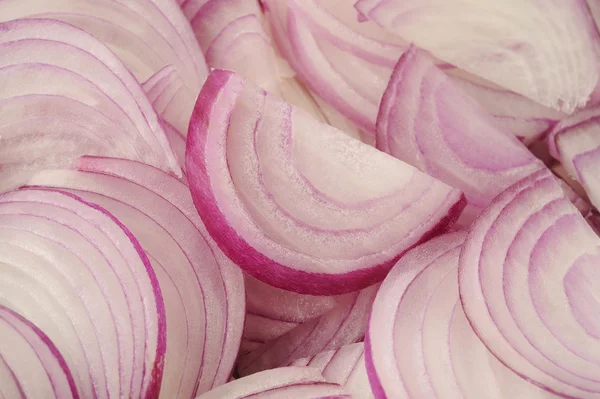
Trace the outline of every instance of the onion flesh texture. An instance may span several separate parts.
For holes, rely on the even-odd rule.
[[[523,379],[503,365],[486,348],[469,325],[461,306],[458,290],[458,265],[461,246],[465,237],[466,232],[458,232],[434,239],[414,249],[401,260],[389,274],[376,298],[368,328],[367,349],[367,368],[377,398],[391,397],[406,398],[463,398],[467,399],[488,398],[557,398],[553,395]]]
[[[313,357],[300,359],[293,362],[290,366],[305,366],[317,368],[328,381],[336,383],[340,385],[355,399],[370,399],[374,398],[367,375],[366,368],[363,342],[353,344],[344,346],[338,349],[321,352]]]
[[[186,156],[186,169],[194,203],[208,230],[227,256],[253,277],[276,287],[304,294],[334,295],[355,291],[381,281],[393,263],[404,251],[430,236],[439,234],[455,221],[464,206],[464,200],[461,193],[403,163],[351,138],[334,128],[317,122],[304,112],[253,86],[239,76],[223,70],[214,70],[210,75],[198,98],[188,134]]]
[[[208,74],[208,70],[202,53],[191,29],[179,7],[171,1],[163,0],[105,1],[81,0],[5,0],[0,5],[0,20],[5,21],[26,18],[49,18],[65,22],[81,29],[92,35],[109,47],[127,67],[140,83],[145,81],[165,66],[172,65],[191,90],[197,92]]]
[[[309,321],[329,312],[344,302],[346,296],[319,296],[303,295],[279,289],[266,284],[246,274],[244,277],[246,293],[246,317],[242,344],[240,350],[240,355],[252,350],[257,346],[279,337],[301,324]],[[354,294],[346,294],[350,296]]]
[[[24,183],[32,171],[48,167],[66,166],[75,158],[83,154],[100,154],[124,157],[145,162],[180,175],[180,169],[156,114],[141,88],[128,71],[104,45],[88,34],[61,22],[49,20],[26,19],[0,24],[3,33],[0,39],[0,85],[3,89],[0,95],[0,120],[0,192]]]
[[[568,113],[585,106],[599,81],[600,65],[598,46],[600,39],[585,1],[575,0],[551,0],[542,2],[535,0],[507,0],[502,2],[473,0],[403,0],[395,1],[373,0],[358,0],[354,5],[361,13],[387,30],[428,51],[438,58],[469,72],[534,100],[543,105]]]
[[[7,398],[75,398],[79,397],[72,374],[65,360],[51,340],[33,324],[5,306],[0,305],[0,335],[2,339],[0,346],[0,394]]]
[[[294,399],[333,398],[348,399],[352,398],[337,384],[329,382],[314,368],[308,367],[283,367],[265,371],[233,381],[196,398],[199,399],[219,399],[226,398],[237,399],[255,397],[263,399],[275,399],[279,398]]]
[[[261,345],[248,354],[241,356],[238,361],[238,371],[242,376],[251,374],[259,371],[288,365],[297,359],[314,356],[323,350],[336,349],[342,346],[358,342],[364,338],[367,321],[372,304],[378,289],[378,285],[363,290],[359,292],[346,295],[338,306],[319,317],[301,324],[288,332],[273,340]]]
[[[139,239],[151,262],[161,286],[166,307],[167,348],[161,396],[187,398],[207,391],[228,381],[236,358],[244,322],[243,278],[240,271],[212,243],[193,206],[188,188],[177,179],[155,168],[131,161],[106,158],[83,157],[77,161],[77,170],[53,170],[40,172],[31,179],[30,184],[55,187],[72,192],[109,210],[123,221]]]
[[[596,316],[600,308],[596,294],[600,286],[600,278],[597,267],[600,254],[599,238],[588,225],[577,209],[571,204],[549,171],[541,171],[512,186],[494,200],[473,225],[462,249],[459,268],[459,287],[465,314],[484,343],[497,358],[520,375],[547,389],[562,395],[583,398],[600,398],[600,331]]]
[[[600,207],[600,165],[600,107],[595,107],[576,114],[569,118],[564,120],[557,126],[548,139],[551,154],[560,161],[570,176],[580,182],[589,197],[591,202],[596,208]]]
[[[377,148],[406,162],[464,192],[469,205],[463,216],[471,219],[498,194],[511,185],[534,172],[545,167],[518,139],[502,130],[488,113],[439,69],[425,52],[412,47],[399,59],[382,101],[377,123]]]
[[[269,0],[264,2],[278,47],[304,84],[325,101],[367,133],[374,134],[376,118],[379,102],[394,64],[406,46],[404,42],[384,32],[372,22],[359,23],[355,19],[355,12],[349,4],[343,4],[339,1],[323,1]]]
[[[148,259],[135,238],[116,218],[101,207],[65,193],[29,189],[5,193],[0,196],[0,263],[2,270],[0,281],[0,304],[20,314],[44,332],[64,358],[66,365],[72,372],[79,397],[157,397],[162,383],[166,333],[162,293]]]

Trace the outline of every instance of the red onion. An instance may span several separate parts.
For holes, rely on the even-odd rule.
[[[230,72],[215,70],[210,75],[199,96],[190,126],[187,143],[186,168],[195,205],[208,230],[224,252],[237,264],[254,277],[273,286],[306,294],[335,295],[363,288],[381,280],[394,262],[404,251],[430,236],[443,232],[456,218],[465,204],[459,192],[370,147],[350,138],[332,127],[314,121],[306,113],[250,85],[242,78]]]

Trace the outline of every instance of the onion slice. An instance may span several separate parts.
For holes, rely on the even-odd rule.
[[[460,295],[466,315],[485,345],[506,365],[520,375],[549,390],[565,396],[583,398],[600,398],[600,327],[596,316],[600,310],[597,294],[600,284],[600,277],[597,266],[600,260],[600,241],[578,211],[564,195],[550,171],[540,171],[509,188],[493,201],[471,228],[460,255],[459,275]]]
[[[534,100],[546,106],[569,113],[586,105],[599,80],[600,66],[598,47],[600,38],[585,1],[575,0],[551,0],[542,2],[535,0],[506,0],[501,2],[472,0],[395,0],[358,0],[354,5],[361,13],[387,30],[418,46],[431,52],[434,56],[460,68]]]
[[[288,365],[299,358],[310,357],[315,355],[324,350],[336,349],[342,346],[358,342],[364,338],[368,316],[378,288],[376,285],[355,293],[346,295],[338,306],[319,317],[301,324],[283,335],[258,347],[248,354],[240,356],[238,363],[238,371],[242,376],[251,374],[259,371]]]
[[[366,368],[363,342],[353,344],[344,346],[338,349],[321,352],[313,357],[300,359],[293,362],[290,366],[303,366],[312,367],[318,369],[328,381],[336,383],[340,385],[355,399],[369,399],[374,398],[367,375]]]
[[[195,210],[187,186],[175,178],[155,168],[139,163],[118,159],[83,157],[76,162],[79,171],[61,170],[40,172],[30,180],[30,184],[57,187],[77,194],[108,209],[127,225],[140,241],[154,268],[165,299],[167,334],[167,351],[161,396],[187,398],[207,391],[228,381],[236,358],[243,328],[244,312],[243,278],[241,272],[217,247],[211,240]]]
[[[1,302],[33,323],[49,337],[63,357],[72,373],[79,397],[157,397],[162,381],[166,346],[165,310],[162,294],[148,258],[133,235],[112,215],[103,208],[66,193],[30,189],[6,193],[0,196],[0,263],[3,269],[0,280]]]
[[[600,168],[600,106],[580,112],[562,121],[552,132],[548,139],[548,144],[552,155],[560,161],[570,176],[580,182],[588,195],[592,203],[596,208],[600,208],[600,176],[598,172]]]
[[[511,185],[528,175],[545,167],[519,140],[501,129],[489,114],[439,69],[425,52],[411,47],[399,60],[383,97],[377,123],[377,148],[406,162],[464,192],[469,204],[464,216],[471,218],[475,215],[497,195]]]
[[[194,203],[208,230],[224,252],[239,266],[254,277],[276,287],[305,294],[334,295],[355,291],[381,281],[393,263],[404,251],[431,236],[442,232],[455,221],[465,204],[461,193],[401,162],[349,137],[332,127],[314,121],[306,113],[251,85],[238,75],[222,70],[215,70],[210,75],[197,101],[187,140],[186,168]]]
[[[555,396],[521,378],[503,365],[490,353],[470,327],[461,306],[458,290],[458,265],[461,246],[465,237],[466,232],[458,232],[431,240],[408,253],[392,270],[382,285],[374,304],[368,330],[366,357],[367,367],[376,398],[463,398],[467,399],[490,398],[555,398]]]
[[[64,358],[47,335],[30,322],[7,307],[0,305],[0,335],[3,339],[0,343],[0,383],[2,396],[8,398],[36,398],[40,397],[49,398],[79,398],[73,376]]]
[[[226,398],[237,399],[257,397],[268,399],[282,398],[291,399],[322,399],[331,398],[348,399],[352,398],[339,385],[327,381],[315,368],[307,367],[284,367],[265,371],[233,381],[196,398],[199,399],[219,399]]]
[[[36,169],[68,165],[74,158],[83,154],[113,155],[145,162],[180,175],[180,169],[157,117],[140,86],[125,67],[102,43],[88,34],[64,23],[50,20],[24,19],[0,24],[0,84],[3,88],[0,97],[0,191],[19,185]]]

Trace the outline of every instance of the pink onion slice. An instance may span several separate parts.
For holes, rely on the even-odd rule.
[[[273,399],[279,398],[294,399],[339,398],[348,399],[352,398],[337,384],[328,382],[317,369],[309,367],[284,367],[265,371],[230,382],[198,397],[197,399],[217,399],[228,398],[235,399],[250,398]]]
[[[406,46],[405,43],[384,32],[371,22],[359,24],[350,3],[345,5],[338,1],[322,1],[270,0],[264,1],[278,47],[304,84],[325,101],[365,131],[373,134],[375,130],[375,122],[379,102],[394,64]]]
[[[172,65],[168,65],[160,70],[149,78],[142,86],[148,98],[156,112],[165,122],[177,131],[179,135],[185,138],[188,128],[189,121],[194,105],[197,91],[193,91],[186,87],[178,72]],[[167,126],[165,128],[168,137],[170,137]]]
[[[330,311],[314,319],[301,324],[283,335],[258,347],[248,354],[240,356],[238,363],[238,372],[243,376],[259,371],[288,365],[298,359],[313,356],[322,351],[332,349],[336,349],[342,346],[358,342],[364,338],[368,316],[378,288],[376,285],[355,293],[345,295],[339,305]]]
[[[317,368],[328,381],[336,383],[343,387],[354,399],[369,399],[374,398],[367,375],[366,368],[364,350],[364,344],[362,342],[354,344],[347,345],[337,349],[322,352],[310,358],[299,359],[290,364],[293,366],[305,366]]]
[[[197,92],[208,73],[208,69],[201,51],[190,27],[177,4],[170,0],[101,1],[85,0],[4,0],[0,5],[0,20],[4,21],[29,17],[46,18],[63,21],[84,30],[98,39],[111,49],[135,76],[140,83],[167,65],[173,65],[192,92]]]
[[[50,20],[25,19],[0,24],[3,33],[0,39],[0,81],[3,89],[0,95],[0,166],[0,191],[22,183],[33,170],[48,167],[64,166],[81,154],[99,154],[120,156],[145,162],[178,174],[180,170],[157,117],[140,86],[115,56],[100,42],[86,33],[64,23]]]
[[[585,106],[598,82],[600,70],[598,47],[600,38],[584,0],[551,0],[542,2],[535,0],[508,0],[500,2],[472,0],[394,0],[358,0],[355,6],[361,13],[387,30],[420,47],[429,51],[438,58],[467,71],[534,100],[546,106],[571,113],[577,108]]]
[[[48,190],[21,190],[0,195],[0,263],[2,270],[0,281],[0,297],[3,305],[22,315],[46,334],[62,355],[72,373],[80,397],[157,397],[162,383],[166,341],[165,312],[162,294],[148,258],[135,238],[115,217],[102,208],[72,195]]]
[[[228,381],[238,350],[244,323],[244,293],[242,273],[212,242],[193,205],[188,188],[177,179],[153,167],[125,160],[84,157],[77,162],[78,171],[61,170],[40,172],[32,178],[30,184],[58,187],[75,193],[108,209],[127,225],[139,239],[155,270],[165,299],[167,332],[167,351],[165,359],[165,373],[161,396],[187,398],[197,393],[202,393]]]
[[[580,182],[585,190],[594,206],[600,207],[600,178],[598,172],[600,165],[600,106],[583,111],[564,120],[554,129],[548,139],[548,144],[552,155],[560,161],[570,176]]]
[[[252,350],[257,346],[277,338],[301,324],[316,318],[331,311],[344,301],[345,296],[319,296],[303,295],[270,286],[246,274],[244,277],[246,294],[246,315],[242,345],[240,349],[242,353]]]
[[[513,136],[502,130],[485,110],[463,91],[435,65],[432,59],[423,51],[411,47],[399,60],[382,100],[377,123],[377,148],[406,162],[464,192],[469,203],[465,216],[475,215],[498,194],[517,181],[546,166],[534,156]]]
[[[600,398],[600,331],[596,316],[600,306],[596,294],[600,281],[597,269],[600,253],[598,237],[567,198],[549,171],[540,171],[509,188],[493,201],[471,228],[460,257],[459,280],[461,298],[466,315],[485,345],[505,364],[519,374],[541,386],[562,395],[581,398]]]
[[[0,305],[0,335],[3,339],[0,343],[0,396],[7,398],[79,398],[73,376],[64,358],[47,335],[30,322],[7,307]]]
[[[210,75],[197,101],[187,140],[186,168],[194,203],[208,230],[224,252],[239,266],[254,277],[276,287],[305,294],[332,295],[355,291],[380,281],[402,253],[422,240],[442,232],[455,221],[465,204],[461,193],[401,162],[349,137],[332,127],[314,121],[306,113],[251,85],[238,75],[222,70],[215,70]]]
[[[463,398],[467,399],[486,398],[551,398],[555,397],[520,377],[504,366],[489,352],[470,327],[460,304],[458,289],[458,265],[460,252],[466,233],[458,232],[430,240],[408,253],[392,270],[382,285],[374,304],[369,324],[366,344],[366,356],[367,368],[376,398]]]

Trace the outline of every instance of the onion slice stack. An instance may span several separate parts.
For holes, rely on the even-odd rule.
[[[580,182],[588,195],[592,203],[596,208],[600,207],[600,165],[600,107],[595,107],[576,114],[569,118],[562,121],[553,131],[548,139],[548,144],[552,155],[560,161],[570,176]]]
[[[532,99],[546,106],[569,113],[586,105],[599,80],[600,72],[599,48],[600,38],[585,1],[577,0],[505,0],[501,2],[490,0],[358,0],[354,6],[366,17],[374,21],[385,29],[430,52],[438,58],[480,77]]]
[[[300,359],[293,362],[290,366],[305,366],[317,368],[328,381],[336,383],[340,385],[351,395],[353,399],[370,399],[374,397],[371,389],[366,370],[364,350],[364,344],[362,342],[344,346],[338,349],[321,352],[313,357]]]
[[[66,363],[48,373],[71,372],[79,397],[157,397],[163,378],[166,344],[165,303],[154,272],[138,241],[115,217],[104,209],[70,194],[45,190],[29,189],[6,193],[0,196],[0,263],[2,270],[0,281],[0,302],[6,307],[23,316],[47,335]],[[62,363],[57,353],[54,362]]]
[[[187,398],[197,393],[202,393],[229,380],[240,342],[244,319],[243,277],[239,269],[229,261],[211,240],[195,210],[187,187],[177,179],[155,168],[131,161],[105,158],[83,157],[76,163],[79,171],[60,170],[40,172],[30,180],[30,184],[57,187],[74,193],[111,211],[136,235],[151,261],[162,290],[166,308],[167,350],[165,360],[165,373],[161,396]]]
[[[513,136],[501,129],[490,115],[439,69],[425,52],[412,47],[399,60],[382,100],[377,123],[377,147],[382,150],[463,191],[470,205],[466,217],[473,217],[498,194],[517,181],[546,166],[532,154]]]
[[[372,304],[378,289],[378,285],[364,289],[359,292],[346,295],[334,309],[316,318],[299,325],[288,332],[258,347],[248,354],[240,356],[238,363],[238,372],[242,375],[247,375],[259,371],[288,365],[297,359],[314,356],[322,351],[338,348],[342,346],[358,342],[364,338],[366,326]]]
[[[157,116],[142,89],[122,63],[99,41],[85,32],[56,20],[24,19],[0,24],[0,85],[2,89],[0,96],[0,191],[22,184],[33,170],[49,167],[66,166],[76,157],[85,154],[118,156],[141,161],[180,175],[180,169]]]
[[[466,315],[476,332],[491,352],[516,373],[547,389],[565,396],[583,398],[600,398],[600,325],[596,316],[600,310],[600,303],[597,295],[600,285],[598,266],[600,262],[600,241],[578,211],[563,194],[550,171],[541,171],[512,186],[494,200],[473,225],[465,242],[460,258],[459,275],[460,295]]]
[[[401,162],[347,136],[333,127],[316,122],[306,113],[255,87],[231,72],[216,69],[209,76],[197,100],[187,140],[186,168],[194,203],[208,230],[221,248],[235,263],[254,277],[276,287],[305,294],[333,295],[355,291],[381,281],[393,263],[404,251],[431,236],[442,232],[455,221],[465,204],[461,193]]]
[[[0,344],[0,394],[6,398],[79,398],[73,376],[64,358],[50,339],[33,324],[5,306],[0,305],[0,335],[3,339]]]
[[[394,267],[382,285],[374,304],[369,324],[366,342],[366,363],[370,381],[376,398],[462,398],[469,399],[488,398],[492,399],[513,398],[555,398],[555,396],[521,378],[503,365],[489,352],[470,327],[461,306],[458,289],[458,264],[461,247],[466,233],[458,232],[436,238],[412,250]]]
[[[254,398],[274,399],[278,398],[293,399],[350,399],[351,397],[337,384],[329,382],[321,375],[317,369],[309,367],[286,367],[265,371],[233,381],[196,398],[199,399],[218,399],[229,398],[233,399]]]

